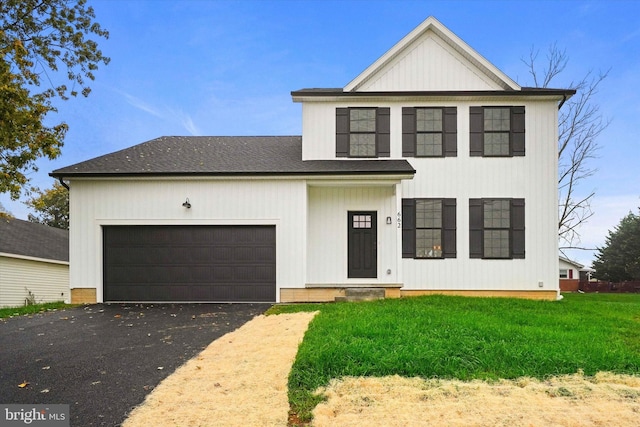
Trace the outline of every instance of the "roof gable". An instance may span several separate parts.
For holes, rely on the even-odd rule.
[[[584,265],[581,264],[571,260],[562,256],[559,256],[560,265],[561,269],[564,266],[570,266],[574,267],[579,270],[580,269],[584,268]]]
[[[447,90],[455,91],[472,90],[521,90],[520,86],[433,17],[429,17],[347,85],[343,88],[345,92],[356,92],[371,91],[375,92],[398,91],[424,91]]]

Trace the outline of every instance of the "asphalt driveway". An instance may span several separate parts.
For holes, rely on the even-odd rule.
[[[70,404],[71,426],[116,426],[123,422],[129,412],[142,401],[151,390],[178,367],[198,353],[217,338],[236,329],[268,308],[271,304],[99,304],[24,317],[0,320],[0,403],[55,404]]]

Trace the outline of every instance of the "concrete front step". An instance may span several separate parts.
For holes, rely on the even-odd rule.
[[[337,297],[335,299],[336,302],[343,301],[367,301],[383,299],[385,298],[385,288],[345,288],[345,296]]]

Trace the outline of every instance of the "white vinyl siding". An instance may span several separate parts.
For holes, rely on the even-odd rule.
[[[580,269],[583,267],[579,267],[572,263],[568,262],[563,259],[559,259],[559,278],[563,279],[579,279],[580,275]],[[564,278],[563,276],[564,273]]]
[[[102,302],[102,225],[276,225],[276,282],[278,299],[280,288],[302,287],[304,283],[306,226],[306,185],[303,180],[266,180],[246,179],[227,180],[176,178],[165,179],[71,180],[70,207],[72,221],[70,233],[70,274],[71,288],[96,288],[98,302]],[[188,197],[192,208],[187,209],[181,205]]]
[[[307,256],[307,284],[322,284],[331,285],[349,283],[397,283],[398,241],[399,236],[396,224],[396,205],[395,186],[389,185],[382,187],[371,186],[357,187],[338,187],[324,186],[318,187],[311,185],[308,192],[308,228],[309,232]],[[347,235],[348,231],[348,220],[347,215],[349,211],[377,211],[378,270],[377,279],[348,279]],[[386,224],[386,217],[393,218],[392,224]]]
[[[391,60],[380,72],[373,76],[360,87],[358,91],[418,91],[441,90],[496,90],[503,89],[489,77],[479,72],[472,72],[468,66],[467,60],[458,52],[431,31],[427,31],[414,42],[411,49],[407,49]]]
[[[527,155],[522,157],[472,157],[468,156],[469,136],[469,107],[476,103],[462,102],[458,103],[458,157],[437,159],[421,158],[408,159],[417,172],[413,180],[407,180],[402,182],[402,198],[427,198],[452,197],[457,199],[457,237],[458,247],[456,259],[429,264],[427,268],[417,260],[402,259],[402,277],[405,289],[488,290],[553,290],[558,288],[557,199],[557,145],[552,142],[557,140],[557,105],[553,102],[524,102],[519,100],[517,104],[526,106]],[[468,201],[472,198],[523,198],[526,203],[525,237],[526,245],[526,258],[513,260],[491,259],[469,259],[469,222]],[[400,125],[400,111],[391,108],[392,152],[397,154],[400,143],[392,130]],[[495,105],[505,105],[505,100],[496,100]],[[482,105],[492,105],[484,100]]]
[[[528,101],[523,98],[513,99],[508,97],[491,100],[462,100],[453,97],[429,102],[424,100],[383,102],[377,99],[369,104],[362,101],[358,103],[308,102],[303,103],[303,152],[307,159],[335,159],[335,150],[331,143],[335,137],[335,107],[366,106],[390,107],[391,158],[402,158],[402,107],[457,107],[458,157],[428,158],[411,157],[407,159],[417,172],[413,180],[403,180],[399,198],[455,198],[457,202],[457,258],[425,264],[419,260],[402,259],[399,278],[404,284],[404,289],[434,289],[547,290],[558,289],[557,197],[557,101]],[[514,260],[493,259],[489,260],[469,259],[469,215],[467,206],[470,198],[524,198],[526,205],[525,238],[527,258]],[[525,106],[527,150],[526,156],[512,157],[470,157],[469,152],[470,136],[469,121],[469,108],[477,105],[501,107],[508,105]],[[396,212],[402,211],[399,205]]]
[[[23,306],[30,293],[34,296],[36,303],[63,301],[69,302],[69,265],[65,263],[50,262],[2,256],[0,254],[0,307],[9,306]]]

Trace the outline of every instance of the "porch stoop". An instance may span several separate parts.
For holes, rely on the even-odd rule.
[[[346,288],[344,291],[345,296],[338,296],[334,298],[336,302],[346,301],[350,302],[357,301],[369,301],[383,299],[385,298],[385,288]]]

